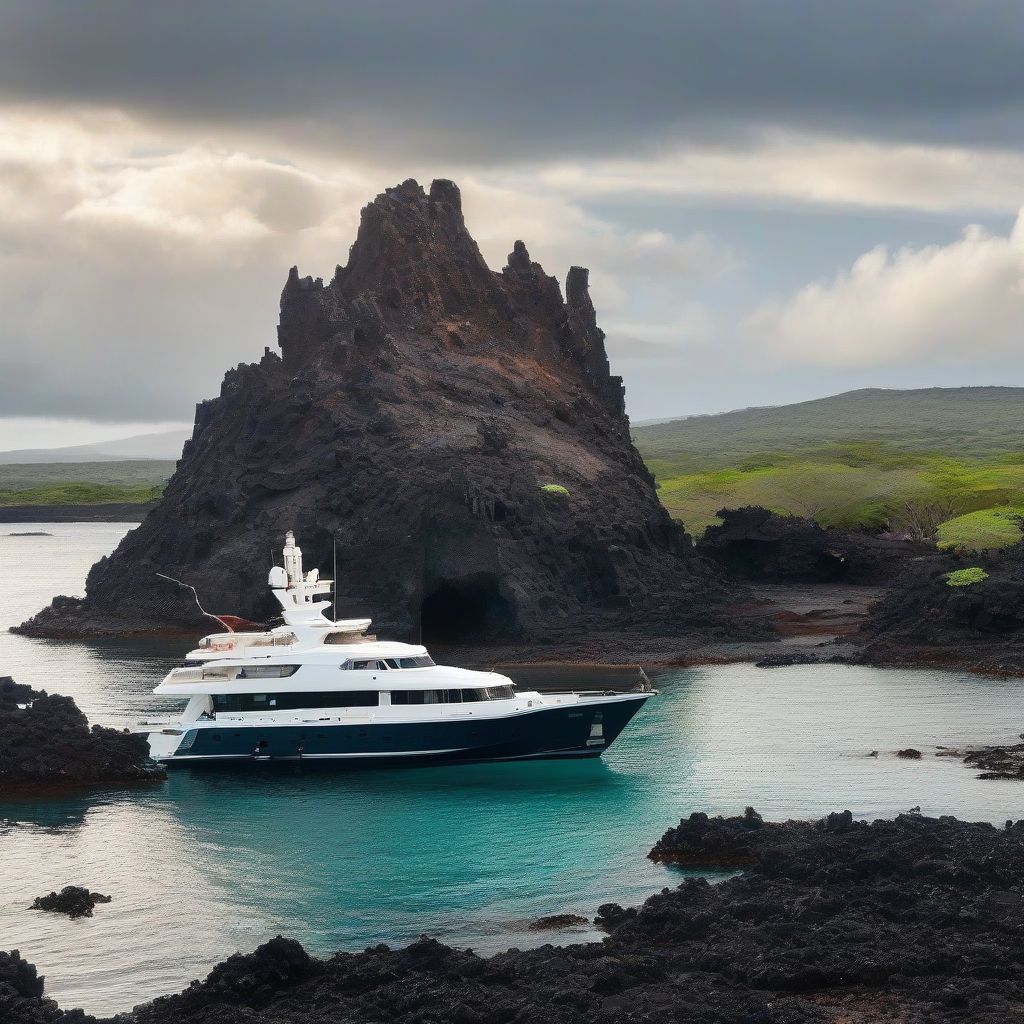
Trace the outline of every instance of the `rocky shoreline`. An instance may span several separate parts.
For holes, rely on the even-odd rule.
[[[161,781],[166,778],[166,772],[150,759],[146,737],[95,725],[90,728],[86,717],[70,697],[51,695],[14,682],[10,677],[0,677],[0,793],[100,785],[128,785]]]
[[[233,955],[185,990],[113,1018],[120,1024],[336,1024],[362,1022],[493,1024],[686,1020],[695,1024],[879,1024],[883,1022],[963,1022],[1001,1024],[1024,1015],[1024,882],[1024,820],[1003,827],[907,814],[890,821],[857,822],[847,810],[818,821],[768,824],[750,809],[744,816],[725,819],[695,813],[665,834],[650,854],[658,860],[693,865],[743,867],[742,873],[714,885],[697,876],[652,896],[637,909],[603,905],[596,921],[610,933],[602,942],[514,950],[486,958],[424,938],[402,950],[381,946],[318,960],[292,940],[277,937],[249,955]],[[9,1024],[92,1024],[80,1011],[64,1011],[43,995],[43,978],[15,952],[0,955],[0,1016]]]

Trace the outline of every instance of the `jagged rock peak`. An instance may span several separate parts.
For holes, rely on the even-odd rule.
[[[412,178],[384,191],[362,210],[360,225],[348,259],[326,287],[319,278],[303,277],[292,267],[282,295],[279,340],[286,369],[295,374],[311,360],[331,362],[335,368],[352,367],[353,354],[371,361],[401,335],[416,335],[419,345],[438,352],[452,346],[476,352],[498,343],[505,354],[539,360],[558,375],[583,373],[594,393],[617,414],[623,413],[621,381],[611,377],[588,286],[588,271],[576,266],[569,271],[565,301],[557,280],[531,259],[524,241],[517,240],[501,273],[490,270],[465,224],[458,186],[444,178],[433,181],[428,193]]]
[[[85,600],[60,599],[23,628],[37,636],[203,627],[194,602],[155,574],[186,580],[201,593],[204,606],[256,620],[275,614],[262,567],[287,530],[297,530],[313,565],[333,564],[336,543],[342,588],[338,601],[353,615],[368,613],[386,634],[478,637],[539,636],[612,617],[701,615],[722,595],[717,571],[694,559],[688,539],[659,503],[652,479],[630,440],[620,378],[611,376],[583,269],[572,268],[563,293],[517,240],[504,271],[489,270],[463,222],[458,190],[451,182],[435,181],[428,192],[410,180],[382,193],[367,206],[348,262],[328,284],[291,269],[281,298],[280,354],[228,370],[218,397],[198,405],[195,430],[157,508],[88,574]],[[701,599],[676,600],[681,586]]]
[[[335,285],[350,296],[368,288],[374,289],[382,284],[381,272],[389,268],[397,272],[407,269],[413,270],[424,261],[461,265],[459,270],[474,272],[480,282],[489,271],[476,244],[467,230],[462,212],[460,189],[454,182],[439,178],[433,182],[428,193],[413,179],[408,179],[397,186],[387,189],[363,208],[356,239],[351,248],[348,262],[335,277]]]

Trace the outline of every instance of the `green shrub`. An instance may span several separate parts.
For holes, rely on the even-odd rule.
[[[549,484],[541,486],[541,489],[544,493],[566,498],[570,496],[568,489],[561,485],[557,484]]]
[[[988,550],[1004,548],[1017,543],[1022,539],[1022,508],[1013,506],[1001,506],[977,510],[951,519],[941,524],[936,532],[936,540],[940,549]]]
[[[988,578],[989,574],[983,569],[979,567],[970,567],[952,571],[946,574],[947,585],[951,587],[959,587],[966,586],[981,582]]]

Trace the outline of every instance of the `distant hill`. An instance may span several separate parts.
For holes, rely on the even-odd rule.
[[[95,519],[102,506],[117,506],[116,519],[127,521],[133,517],[125,512],[131,505],[143,510],[158,498],[175,467],[175,463],[168,460],[147,459],[94,462],[76,462],[25,464],[0,464],[0,521],[12,522],[12,511],[24,510],[23,516],[30,520],[69,519],[69,513],[52,514],[54,509],[82,509],[82,519]]]
[[[755,454],[811,448],[832,443],[877,442],[912,451],[939,451],[981,457],[1024,448],[1024,387],[967,387],[909,390],[861,389],[822,399],[775,407],[750,408],[716,415],[698,416],[635,426],[633,432],[638,449],[650,464],[682,471],[731,465]]]
[[[192,431],[183,429],[171,431],[138,435],[116,440],[49,449],[24,449],[0,452],[0,465],[72,463],[95,463],[128,460],[153,460],[176,461],[180,458],[183,446]]]
[[[715,522],[718,509],[757,504],[784,513],[810,517],[829,527],[883,529],[969,548],[992,547],[1019,539],[1024,503],[1024,388],[972,387],[911,390],[864,389],[808,402],[637,425],[632,430],[638,448],[657,479],[661,502],[696,535]]]

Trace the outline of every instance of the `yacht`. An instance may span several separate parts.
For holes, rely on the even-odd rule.
[[[498,761],[543,758],[593,758],[602,754],[654,692],[645,678],[634,691],[570,690],[556,693],[518,690],[509,676],[436,665],[424,646],[376,639],[370,632],[371,620],[328,618],[333,581],[320,578],[316,569],[303,573],[301,552],[290,530],[285,539],[282,565],[271,568],[268,583],[281,608],[283,624],[262,632],[235,632],[228,617],[221,620],[229,630],[208,635],[153,690],[159,696],[186,702],[180,718],[166,724],[140,723],[139,731],[146,732],[153,758],[167,765],[203,762],[330,761],[379,765]]]

